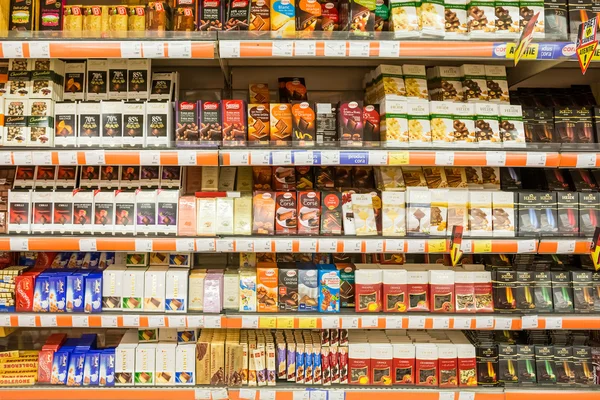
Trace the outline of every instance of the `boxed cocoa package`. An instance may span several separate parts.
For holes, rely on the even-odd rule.
[[[363,105],[362,101],[352,101],[350,102],[342,102],[338,104],[338,131],[341,143],[344,146],[362,146],[364,138],[364,124]]]
[[[248,104],[248,137],[249,145],[253,146],[262,145],[268,145],[270,142],[270,134],[271,130],[270,123],[270,117],[269,106],[266,104]]]
[[[302,191],[298,193],[298,210],[297,214],[298,218],[298,234],[309,235],[319,235],[319,228],[321,212],[321,193],[313,191]]]
[[[187,102],[179,101],[176,106],[176,132],[175,130],[176,137],[176,146],[179,147],[193,146],[198,145],[199,139],[199,126],[198,128],[199,115],[198,102]]]
[[[108,61],[105,59],[100,59],[96,60],[87,60],[87,79],[86,100],[90,101],[107,100],[108,98]]]
[[[150,71],[151,67],[151,59],[128,59],[127,65],[128,75],[127,100],[143,100],[148,98],[150,93],[150,87],[151,75]]]
[[[313,146],[316,138],[316,116],[314,106],[314,104],[310,102],[293,102],[291,107],[292,119],[292,140],[295,145],[302,147],[309,146]]]
[[[276,226],[275,230],[277,234],[296,234],[298,222],[297,215],[297,209],[296,192],[276,192],[276,209],[275,214]]]
[[[245,102],[241,100],[222,100],[221,106],[222,108],[223,143],[224,146],[232,146],[241,144],[245,144],[248,139],[246,129],[247,123],[246,114],[247,114]]]
[[[270,103],[270,140],[275,145],[288,145],[292,140],[292,105],[287,103]]]
[[[330,103],[316,103],[316,141],[318,145],[328,146],[332,146],[336,144],[338,139],[337,128],[337,110],[335,105]]]

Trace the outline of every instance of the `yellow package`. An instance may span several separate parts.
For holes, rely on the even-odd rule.
[[[145,25],[145,6],[129,6],[128,9],[128,31],[145,31],[146,26]]]
[[[126,32],[128,27],[128,21],[127,6],[109,6],[108,10],[109,14],[109,31],[112,33],[119,33]]]
[[[271,30],[281,33],[295,33],[295,0],[271,0],[271,15],[270,13]]]
[[[64,15],[63,30],[67,32],[73,32],[80,33],[82,32],[83,24],[82,6],[77,6],[64,6]]]
[[[83,32],[92,36],[99,36],[103,33],[108,31],[108,22],[109,18],[108,13],[108,6],[96,6],[82,6],[83,16]]]

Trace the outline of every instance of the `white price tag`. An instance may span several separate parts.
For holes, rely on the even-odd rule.
[[[13,154],[14,165],[22,166],[23,165],[33,165],[33,159],[32,152],[24,151],[14,151]]]
[[[105,151],[103,150],[93,150],[91,151],[85,151],[85,161],[87,165],[102,165],[106,164],[105,157]]]
[[[581,154],[577,154],[577,158],[576,167],[579,168],[591,168],[596,166],[596,153],[579,153]]]
[[[522,324],[522,329],[533,329],[538,328],[538,315],[524,315],[526,316],[522,316],[521,320]]]
[[[62,165],[77,165],[78,163],[77,152],[73,151],[60,151],[58,152],[58,156],[59,164]]]
[[[336,253],[337,251],[337,246],[338,240],[336,239],[318,239],[318,252],[323,253]]]
[[[454,317],[453,320],[453,329],[459,329],[463,330],[472,328],[471,327],[471,323],[472,319],[471,317]]]
[[[547,330],[558,329],[562,329],[563,321],[562,317],[545,317],[545,329]]]
[[[122,41],[120,45],[121,49],[121,58],[142,58],[142,46],[141,42],[131,41]]]
[[[306,391],[293,391],[293,400],[310,400],[310,392]],[[262,396],[261,399],[262,400],[263,400]]]
[[[379,239],[367,239],[363,242],[365,242],[365,253],[369,254],[372,253],[383,253],[384,241]]]
[[[448,392],[440,391],[439,394],[439,400],[454,400],[455,398],[455,392]]]
[[[326,391],[316,390],[314,390],[309,392],[310,396],[310,400],[328,400]]]
[[[411,240],[407,240],[408,248],[407,253],[424,253],[425,251],[425,246],[426,242],[425,240],[415,239],[409,239]]]
[[[123,320],[123,326],[126,327],[139,327],[140,325],[139,315],[127,315],[125,314],[122,316]]]
[[[258,253],[267,252],[273,252],[271,239],[255,239],[254,242],[254,251]]]
[[[493,329],[494,327],[494,317],[492,316],[476,316],[476,329]]]
[[[341,320],[342,324],[341,328],[346,329],[358,329],[359,327],[359,318],[357,317],[341,317]]]
[[[75,327],[89,327],[89,318],[88,316],[74,315],[72,317],[72,326]]]
[[[517,242],[518,248],[518,253],[535,253],[536,251],[537,240],[520,240]]]
[[[346,41],[334,40],[327,40],[323,43],[325,44],[324,53],[325,57],[346,57]]]
[[[449,329],[449,325],[450,319],[445,317],[433,317],[433,329]]]
[[[221,252],[230,253],[234,251],[234,243],[233,239],[217,239],[216,242],[216,250],[217,252]]]
[[[195,316],[189,315],[186,317],[187,321],[187,327],[190,328],[203,328],[204,326],[204,317],[202,316]]]
[[[10,250],[13,251],[29,251],[28,242],[28,238],[24,238],[14,237],[9,239],[10,241]]]
[[[43,327],[56,327],[58,326],[57,321],[57,317],[54,315],[40,315],[40,320],[42,328]]]
[[[178,165],[185,166],[193,166],[197,165],[197,159],[196,155],[197,155],[196,151],[190,150],[181,150],[179,151],[178,152]]]
[[[149,151],[143,150],[145,151],[140,151],[140,165],[146,166],[159,165],[161,161],[160,156],[160,151],[155,151],[151,150]]]
[[[196,239],[196,248],[198,252],[215,252],[216,248],[215,247],[215,239]]]
[[[386,329],[403,329],[403,317],[393,316],[386,316]]]
[[[191,58],[192,56],[192,45],[191,41],[172,41],[168,43],[168,54],[169,58],[180,58],[178,59]]]
[[[557,243],[557,249],[556,253],[559,254],[571,254],[575,252],[576,241],[574,240],[558,240]]]
[[[533,167],[544,167],[546,166],[547,154],[543,152],[537,153],[539,152],[527,152],[526,157],[526,166]]]
[[[240,389],[239,394],[238,396],[240,400],[255,400],[257,391],[252,389]]]
[[[214,316],[205,315],[204,318],[204,327],[207,328],[221,328],[221,317],[220,315]]]
[[[36,165],[52,165],[52,153],[48,151],[42,151],[38,152],[32,152],[32,156],[33,164]]]
[[[378,326],[378,319],[379,319],[377,315],[370,315],[368,316],[362,316],[361,319],[361,328],[377,328]]]
[[[194,399],[197,400],[212,400],[211,390],[201,389],[197,389],[195,390]]]
[[[275,239],[275,251],[281,253],[289,253],[293,252],[293,240],[289,239]]]
[[[18,326],[21,327],[35,327],[36,325],[35,320],[35,316],[33,315],[18,315]]]
[[[271,153],[272,161],[272,165],[277,166],[293,165],[292,164],[292,156],[291,151],[274,151],[272,152]]]
[[[165,321],[165,317],[163,316],[149,316],[148,319],[148,324],[150,328],[159,328],[164,327],[166,326]]]
[[[452,151],[436,151],[435,156],[435,164],[438,166],[453,166],[454,164],[454,157],[455,153]]]
[[[494,329],[497,330],[511,330],[513,318],[509,317],[495,317],[494,320]]]
[[[246,151],[235,151],[227,153],[229,154],[229,158],[230,160],[229,165],[234,166],[242,166],[249,165],[249,153]]]
[[[388,152],[386,151],[374,150],[368,152],[368,164],[371,165],[387,165],[388,163]]]
[[[340,153],[339,151],[331,150],[322,150],[321,152],[320,150],[321,156],[321,165],[339,165],[340,163]]]
[[[165,58],[165,43],[156,41],[143,41],[142,44],[143,54],[144,58]]]
[[[486,164],[489,166],[505,166],[506,162],[506,152],[502,151],[486,151]]]
[[[424,329],[425,327],[426,317],[424,316],[409,316],[408,319],[408,329]]]
[[[96,239],[80,239],[79,242],[79,250],[83,252],[96,252],[97,250],[97,244]]]
[[[194,239],[176,239],[176,251],[179,252],[194,252],[195,250],[195,244]]]
[[[307,239],[302,238],[304,239],[299,240],[299,252],[304,253],[313,253],[317,252],[317,239],[313,239],[305,238]]]
[[[6,41],[2,43],[3,58],[24,58],[23,47],[23,43],[21,42],[10,41]]]
[[[254,252],[254,242],[251,240],[240,239],[236,239],[235,242],[235,251],[238,252]]]
[[[153,251],[152,246],[153,241],[150,239],[135,239],[135,251],[138,252],[151,252]]]
[[[12,152],[10,151],[0,151],[0,164],[3,165],[13,165],[13,161]]]
[[[328,390],[328,400],[345,400],[345,392],[341,390]]]
[[[292,57],[293,55],[294,42],[290,40],[274,40],[272,43],[272,57]]]
[[[263,166],[264,165],[270,165],[270,156],[271,152],[267,150],[268,151],[253,150],[250,154],[250,164],[253,165]]]
[[[101,326],[105,328],[114,328],[118,327],[117,316],[112,316],[108,315],[108,316],[103,315],[102,317],[101,315]]]
[[[295,56],[300,57],[316,57],[316,41],[312,40],[298,40],[294,42],[295,50]]]
[[[258,329],[259,317],[257,316],[242,316],[242,328],[247,329]]]
[[[185,328],[186,326],[186,317],[184,316],[169,316],[167,317],[169,328]]]
[[[343,239],[343,252],[348,253],[361,253],[362,251],[362,240],[358,239]]]
[[[386,253],[404,253],[404,247],[405,243],[404,239],[385,239],[385,244],[384,249]]]
[[[400,46],[398,41],[379,41],[379,58],[397,58],[399,55]]]
[[[29,50],[30,58],[51,58],[50,51],[50,42],[33,41],[35,42],[28,42],[29,46]]]
[[[463,239],[463,241],[461,245],[461,250],[466,254],[472,253],[472,240],[467,240]]]
[[[313,151],[311,150],[307,150],[305,151],[295,151],[293,154],[294,160],[294,164],[297,165],[313,165],[314,161],[313,156]]]
[[[2,315],[0,315],[0,326],[3,327],[10,327],[11,325],[11,320],[10,315],[6,314]]]
[[[229,398],[228,394],[227,389],[223,388],[218,388],[220,389],[214,389],[212,392],[212,400],[228,400]]]
[[[321,323],[322,329],[339,329],[340,327],[340,318],[338,317],[321,317]]]
[[[370,41],[349,41],[349,57],[369,57],[370,47]]]
[[[459,392],[458,400],[475,400],[475,392]]]
[[[235,41],[225,40],[219,42],[219,53],[221,58],[240,58],[240,41]]]

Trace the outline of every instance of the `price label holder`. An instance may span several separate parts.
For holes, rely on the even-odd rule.
[[[336,239],[318,239],[318,251],[322,253],[337,253],[337,246],[338,240]]]
[[[192,45],[191,41],[170,41],[168,44],[168,54],[169,58],[174,58],[183,59],[192,57]]]
[[[435,165],[440,166],[453,166],[454,164],[454,157],[455,153],[452,151],[436,151],[435,156]]]
[[[340,327],[340,318],[338,317],[321,317],[321,325],[322,329],[339,329]]]
[[[40,322],[42,327],[57,327],[58,325],[57,320],[57,316],[55,315],[40,315]]]
[[[216,243],[215,239],[196,239],[196,248],[198,252],[215,252],[216,250]]]
[[[294,317],[277,317],[276,323],[277,329],[294,329]]]
[[[15,151],[11,154],[13,154],[14,165],[21,166],[28,165],[32,165],[34,164],[32,152],[28,151]]]
[[[34,165],[52,165],[52,152],[44,151],[39,151],[37,152],[32,152],[32,160]]]
[[[349,56],[359,58],[365,58],[369,57],[370,49],[370,41],[349,41]]]
[[[234,151],[227,153],[229,154],[229,158],[230,160],[229,165],[234,166],[244,166],[249,165],[249,158],[250,160],[249,153],[246,151]]]
[[[546,317],[544,318],[545,322],[545,329],[548,330],[559,329],[563,329],[563,318],[561,317]]]
[[[297,391],[293,391],[293,400],[310,400],[310,392],[308,391],[299,390]]]
[[[341,317],[341,320],[342,324],[341,328],[346,329],[358,329],[359,327],[359,318],[357,317]]]
[[[317,318],[313,317],[300,317],[299,320],[299,328],[302,329],[317,329],[318,325]]]
[[[275,329],[277,325],[277,318],[275,317],[259,317],[259,329]]]
[[[362,240],[350,239],[344,239],[343,244],[343,252],[346,253],[361,253],[362,251]]]
[[[89,327],[89,317],[86,315],[73,315],[72,318],[72,326],[75,327]]]
[[[142,44],[143,54],[144,58],[164,58],[165,56],[164,42],[152,41],[143,41]]]
[[[449,329],[450,325],[450,318],[442,317],[433,317],[433,329]]]
[[[494,327],[494,317],[492,316],[477,316],[475,317],[476,321],[476,329],[493,329]]]
[[[291,239],[276,239],[275,242],[275,251],[279,253],[289,253],[293,252],[293,240]]]
[[[404,247],[405,243],[404,239],[385,239],[384,251],[387,253],[404,253]]]
[[[207,328],[220,329],[222,326],[222,319],[220,315],[214,316],[205,315],[204,318],[204,327]]]
[[[294,42],[295,50],[295,56],[300,57],[316,57],[316,41],[312,40],[298,40]]]
[[[150,151],[140,151],[140,165],[147,166],[161,165],[160,164],[161,161],[160,156],[160,152],[158,151],[148,150]]]
[[[328,396],[329,396],[328,400],[345,400],[345,392],[342,390],[328,390]]]
[[[575,253],[576,240],[558,240],[557,243],[557,247],[556,254],[571,254]]]
[[[220,389],[216,389],[212,390],[212,400],[228,400],[229,398],[229,396],[226,388],[218,388]]]
[[[325,40],[324,43],[324,55],[327,57],[346,57],[346,41],[334,40]]]
[[[295,165],[313,165],[314,163],[314,155],[312,150],[299,150],[293,152],[293,160]]]
[[[240,56],[241,45],[240,41],[236,40],[225,40],[219,42],[219,54],[221,58],[239,58]]]
[[[105,155],[105,151],[103,150],[91,150],[89,151],[85,151],[84,153],[85,157],[85,161],[87,165],[104,165],[106,164]]]
[[[27,238],[14,237],[9,239],[10,246],[10,250],[13,251],[29,251],[28,240],[28,238]]]
[[[421,239],[409,239],[411,240],[407,240],[408,248],[407,252],[410,253],[425,253],[426,246],[425,248],[426,241]]]
[[[151,328],[161,328],[166,326],[165,321],[165,317],[163,316],[149,316],[148,319],[148,326]]]
[[[58,152],[58,156],[59,164],[62,165],[78,165],[77,151],[60,151]]]
[[[399,56],[400,46],[399,42],[395,41],[379,41],[379,58],[396,58]]]
[[[472,318],[470,317],[454,317],[453,320],[453,329],[467,330],[471,328],[471,324]]]
[[[320,151],[321,157],[321,165],[340,165],[340,153],[339,151],[331,150],[322,150]]]
[[[272,57],[292,57],[294,52],[294,42],[290,40],[274,40],[272,43]]]
[[[388,163],[388,152],[386,151],[374,150],[368,152],[368,161],[369,165],[387,165]]]
[[[386,316],[385,321],[385,325],[386,329],[403,329],[403,317],[395,316]]]
[[[240,400],[256,400],[256,398],[257,390],[251,389],[240,389],[239,394],[239,396],[238,396]]]
[[[546,165],[547,158],[547,154],[544,152],[527,152],[526,157],[526,166],[533,167],[545,167]]]
[[[254,251],[257,252],[271,252],[273,251],[272,247],[272,240],[270,239],[255,239],[254,242]]]
[[[317,239],[314,239],[304,238],[299,241],[299,252],[304,253],[316,253],[317,251],[317,243],[318,243]]]
[[[512,326],[513,318],[509,317],[494,317],[494,329],[497,330],[511,330]]]
[[[184,316],[168,316],[167,319],[169,328],[185,328],[186,326],[186,317]]]
[[[292,165],[292,155],[291,151],[273,151],[272,153],[271,151],[272,165],[278,166],[281,166]]]
[[[4,315],[0,315],[0,327],[10,327],[11,325],[11,320],[10,315],[6,314]]]
[[[137,41],[123,41],[120,43],[121,53],[121,58],[142,58],[142,46],[141,42]]]
[[[257,316],[242,316],[242,328],[247,329],[258,329],[259,327],[259,317]]]
[[[35,315],[18,315],[18,326],[21,327],[34,327],[36,326]]]
[[[424,329],[425,327],[426,317],[424,316],[409,316],[408,319],[408,329]]]
[[[379,239],[366,239],[365,241],[364,239],[365,247],[365,253],[383,253],[384,251],[384,241]]]
[[[502,151],[486,151],[486,162],[487,166],[505,166],[506,162],[506,152]]]
[[[524,315],[526,316],[522,316],[521,320],[522,324],[522,329],[537,329],[539,325],[539,322],[538,315]]]
[[[368,315],[370,316],[365,316],[361,317],[361,328],[377,328],[378,326],[378,322],[379,318],[375,315],[376,316]]]
[[[235,251],[238,252],[250,252],[250,253],[254,251],[254,242],[251,240],[240,239],[236,239],[235,242]]]
[[[101,318],[101,326],[104,328],[114,328],[118,327],[118,320],[117,316],[107,315],[102,315]]]
[[[455,392],[445,391],[440,391],[439,394],[439,400],[455,400]]]
[[[140,326],[140,322],[139,315],[128,315],[124,314],[122,318],[123,318],[123,326],[126,327],[138,327]]]
[[[36,41],[28,42],[30,58],[51,58],[50,51],[50,43],[48,42]]]
[[[194,252],[195,250],[195,243],[194,239],[176,239],[176,251],[179,252]]]
[[[250,164],[254,166],[266,166],[270,165],[271,151],[267,151],[255,150],[250,153]]]
[[[153,242],[151,239],[135,239],[135,251],[138,252],[152,252],[152,248]]]
[[[3,55],[3,58],[24,58],[23,46],[23,42],[9,41],[5,41],[1,43]]]
[[[197,165],[197,155],[196,151],[190,150],[180,150],[177,152],[178,160],[178,165],[183,166],[193,166]]]
[[[204,326],[204,317],[202,316],[195,316],[189,315],[186,317],[187,323],[187,327],[190,328],[203,328]]]
[[[579,153],[581,154],[577,154],[577,157],[576,168],[594,168],[596,165],[596,153]]]

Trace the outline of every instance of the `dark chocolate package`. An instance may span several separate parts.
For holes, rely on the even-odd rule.
[[[589,313],[594,311],[594,299],[593,292],[592,273],[591,271],[577,270],[573,270],[571,273],[571,277],[573,288],[573,294],[574,310],[577,312]]]
[[[593,235],[598,224],[598,219],[600,216],[600,202],[599,193],[595,192],[589,193],[578,193],[579,197],[579,231],[582,236],[589,236]]]
[[[551,312],[553,309],[551,276],[549,271],[538,271],[532,273],[534,278],[535,283],[532,288],[534,296],[533,295],[535,306],[536,312]]]
[[[250,0],[229,0],[227,8],[227,20],[225,24],[224,30],[229,31],[244,31],[248,30],[249,26],[250,10]]]
[[[321,220],[321,230],[320,228],[321,235],[342,235],[342,197],[340,192],[322,192],[322,203],[321,207],[322,211]]]
[[[342,146],[362,146],[364,138],[364,124],[363,105],[362,101],[353,101],[349,102],[341,102],[338,106],[338,132]]]
[[[552,271],[551,275],[552,281],[552,286],[554,309],[555,312],[560,312],[565,313],[573,312],[573,290],[570,276],[568,272],[562,271]]]
[[[293,101],[307,101],[307,91],[305,82],[304,78],[294,77],[286,77],[278,79],[279,85],[279,103],[290,103]]]
[[[340,30],[358,33],[365,32],[373,32],[375,27],[376,0],[342,0],[340,3],[339,15],[340,13]]]
[[[518,360],[517,367],[519,376],[518,382],[523,385],[534,384],[537,382],[536,376],[535,355],[535,350],[534,346],[530,345],[517,345]]]
[[[329,146],[333,146],[337,144],[338,137],[337,130],[337,108],[334,104],[328,103],[316,103],[316,140],[318,145]]]
[[[518,310],[525,313],[535,311],[536,306],[535,302],[535,298],[533,290],[534,277],[534,273],[530,271],[517,271],[517,283],[515,292],[515,296],[516,306]]]
[[[363,110],[363,121],[364,125],[363,130],[363,138],[365,142],[375,142],[380,140],[380,123],[381,119],[380,114],[380,109],[378,104],[373,105],[366,105]]]
[[[505,385],[518,384],[519,382],[518,356],[517,345],[515,344],[505,344],[503,343],[498,345],[498,364],[499,382]]]
[[[292,138],[294,145],[305,147],[310,146],[314,146],[316,137],[316,117],[313,103],[304,101],[302,102],[292,102],[292,131],[293,133]]]
[[[214,144],[219,144],[222,139],[221,105],[220,101],[202,101],[199,107],[200,109],[199,138],[201,142],[214,142]]]
[[[520,192],[515,195],[517,195],[518,211],[518,234],[525,236],[538,233],[540,230],[540,213],[539,193],[533,192]]]
[[[493,283],[494,307],[496,311],[512,311],[517,309],[515,294],[517,283],[517,278],[516,271],[498,269],[493,271]]]
[[[575,192],[562,192],[557,193],[558,215],[557,221],[558,223],[558,233],[562,236],[577,236],[579,233],[579,217],[578,194]]]
[[[222,30],[225,16],[225,10],[226,0],[200,0],[199,4],[198,21],[197,25],[199,31],[213,31]]]
[[[540,193],[539,197],[540,211],[540,234],[543,236],[554,236],[558,230],[557,221],[557,193],[553,192],[547,193]]]

